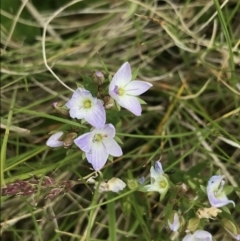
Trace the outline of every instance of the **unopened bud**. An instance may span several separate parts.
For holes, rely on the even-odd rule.
[[[134,179],[129,180],[127,182],[128,186],[130,189],[134,189],[138,187],[139,185],[138,181]]]
[[[191,218],[188,222],[187,227],[187,231],[194,232],[196,229],[197,231],[198,225],[199,227],[200,219],[197,217],[193,217],[195,218]]]
[[[189,189],[189,188],[185,183],[181,183],[176,185],[176,189],[177,193],[181,194],[185,194]]]
[[[62,139],[64,135],[64,132],[60,131],[53,133],[48,139],[46,143],[46,145],[50,147],[55,148],[63,146],[63,142]]]
[[[142,184],[140,185],[144,184],[145,180],[145,177],[143,176],[138,179],[139,184]]]
[[[175,211],[171,212],[171,213],[168,219],[168,225],[171,231],[172,230],[174,232],[176,232],[180,227],[180,219],[178,213]]]
[[[104,75],[103,74],[101,71],[94,71],[92,76],[93,78],[93,82],[97,85],[99,86],[103,84],[105,79]]]
[[[189,188],[185,183],[181,183],[180,187],[181,185],[181,189],[182,193],[186,193],[187,192]]]
[[[239,241],[240,241],[240,231],[235,224],[231,221],[225,218],[224,217],[221,221],[221,224],[228,235],[229,235],[233,238]]]
[[[109,96],[105,96],[103,100],[104,101],[104,105],[105,109],[109,109],[113,107],[114,105],[114,99]]]
[[[59,102],[55,102],[54,101],[53,106],[57,112],[65,116],[69,116],[69,111],[67,107],[65,106],[66,102],[60,101]]]
[[[64,141],[63,143],[64,147],[68,147],[72,145],[75,138],[79,135],[76,134],[78,133],[73,132],[69,133],[65,136]]]

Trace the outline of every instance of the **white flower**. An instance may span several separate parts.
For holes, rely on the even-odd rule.
[[[59,140],[60,138],[64,133],[61,131],[59,132],[57,132],[51,135],[48,140],[47,139],[46,145],[50,147],[55,148],[63,146],[64,143],[62,143],[64,142]]]
[[[121,179],[114,177],[112,178],[108,181],[109,189],[110,191],[118,193],[118,192],[122,190],[126,187],[126,183],[121,180]]]
[[[106,114],[105,110],[101,101],[96,98],[93,98],[90,92],[84,89],[80,88],[78,88],[73,94],[71,98],[66,104],[66,105],[70,110],[69,115],[70,113],[71,118],[81,119],[85,119],[88,123],[97,128],[100,128],[105,124],[106,120]]]
[[[195,234],[188,234],[184,237],[182,241],[212,241],[213,239],[212,240],[212,236],[209,232],[202,230],[197,230],[193,233]]]
[[[113,125],[111,124],[107,124],[100,128],[96,128],[91,131],[91,132],[83,134],[83,135],[75,139],[74,142],[81,150],[85,152],[88,162],[91,163],[94,169],[97,170],[101,169],[105,164],[107,160],[109,155],[113,156],[118,157],[122,155],[122,150],[121,148],[113,138],[114,138],[115,134],[115,129]]]
[[[177,212],[174,212],[172,216],[172,218],[171,216],[168,220],[168,225],[170,229],[174,232],[175,232],[179,229],[180,225],[180,223],[179,216]]]
[[[99,184],[95,180],[95,188],[94,186],[95,190],[97,187],[100,194],[101,193],[111,191],[117,193],[122,190],[126,187],[126,185],[121,179],[115,177],[111,178],[111,179],[107,181],[103,181]]]
[[[235,205],[234,201],[228,199],[223,189],[225,182],[223,176],[219,175],[215,175],[217,176],[212,176],[208,182],[207,189],[207,193],[209,201],[212,207],[221,207],[227,205],[228,203],[232,203],[235,207]]]
[[[161,199],[165,196],[169,188],[169,182],[163,171],[161,163],[158,160],[153,168],[153,165],[150,170],[150,172],[151,184],[147,185],[144,186],[144,187],[148,192],[153,191],[159,192],[161,195]]]
[[[120,68],[114,76],[109,86],[109,95],[121,106],[125,108],[134,114],[138,116],[140,116],[142,111],[142,109],[138,99],[136,96],[138,96],[147,91],[147,90],[153,85],[147,82],[136,80],[131,81],[132,76],[131,69],[131,68],[128,62],[125,62]]]

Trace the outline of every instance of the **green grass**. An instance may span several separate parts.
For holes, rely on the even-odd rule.
[[[214,220],[202,219],[197,229],[208,230],[213,236],[215,241],[227,241],[232,239],[225,232],[220,222],[224,217],[239,226],[240,220],[240,163],[240,91],[239,87],[240,79],[240,31],[239,22],[240,2],[235,0],[223,1],[204,1],[196,0],[174,1],[140,1],[136,0],[116,1],[95,0],[29,1],[2,0],[1,8],[1,187],[21,180],[26,181],[34,175],[40,179],[35,196],[1,196],[1,230],[2,240],[97,241],[104,240],[115,241],[152,240],[157,241],[182,240],[190,219],[195,217],[198,209],[204,207],[210,207],[206,194],[199,186],[206,187],[209,178],[217,173],[222,173],[225,177],[229,190],[233,187],[232,191],[227,197],[237,203],[235,208],[229,204]],[[149,171],[154,162],[160,159],[165,172],[174,169],[174,173],[169,175],[172,185],[165,198],[160,201],[159,193],[144,193],[127,187],[120,193],[100,193],[85,181],[93,174],[91,166],[77,149],[62,149],[52,150],[45,145],[51,131],[58,130],[74,131],[83,133],[87,129],[84,124],[58,114],[51,105],[55,102],[68,100],[77,85],[82,84],[84,76],[91,76],[93,71],[100,70],[112,76],[126,60],[130,63],[133,70],[139,69],[137,79],[148,81],[153,84],[152,88],[142,96],[147,105],[143,105],[143,114],[137,118],[125,110],[116,113],[109,109],[107,122],[111,122],[116,126],[118,138],[122,140],[123,156],[108,162],[102,170],[102,179],[109,179],[114,176],[126,182],[144,176],[149,183]],[[185,222],[178,233],[174,234],[168,229],[167,221],[172,209],[181,212]],[[50,200],[44,199],[53,188],[57,188],[70,179],[74,186],[67,191]],[[41,184],[48,176],[56,183],[49,189],[41,190]],[[180,183],[184,183],[190,188],[186,194],[177,193]]]

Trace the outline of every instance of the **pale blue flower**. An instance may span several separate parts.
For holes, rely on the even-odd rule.
[[[212,236],[209,232],[202,230],[197,230],[192,234],[188,234],[184,237],[182,241],[212,241],[213,239],[212,240]]]
[[[153,85],[147,82],[136,80],[131,81],[132,77],[131,67],[130,66],[128,62],[125,62],[120,68],[114,76],[109,86],[109,95],[121,106],[125,108],[137,116],[141,116],[142,109],[139,101],[137,97],[135,96],[138,96],[147,91],[147,90]]]
[[[208,182],[207,189],[207,193],[209,201],[212,207],[221,207],[227,205],[228,203],[232,203],[235,207],[235,205],[234,201],[228,199],[223,189],[225,183],[224,178],[224,177],[220,175],[215,175],[217,176],[212,176]]]
[[[48,140],[47,139],[46,145],[50,147],[55,148],[63,146],[64,142],[63,144],[63,141],[59,140],[62,135],[65,134],[61,131],[57,132],[51,135]]]
[[[81,150],[85,152],[88,162],[91,163],[94,169],[97,170],[101,169],[105,164],[107,160],[109,155],[111,155],[115,157],[118,157],[122,155],[122,150],[118,143],[113,139],[115,135],[115,129],[113,125],[111,124],[107,124],[100,128],[96,128],[91,131],[91,132],[83,134],[83,135],[75,139],[74,142]]]
[[[88,123],[97,128],[99,128],[103,127],[106,121],[106,114],[105,110],[101,101],[96,98],[92,97],[92,94],[88,91],[84,89],[80,88],[78,88],[73,94],[71,98],[66,104],[66,106],[70,109],[69,113],[71,117],[72,118],[81,119],[85,119]]]
[[[144,186],[144,189],[149,192],[153,191],[158,192],[161,194],[161,199],[165,196],[169,188],[169,182],[167,177],[164,173],[160,161],[156,161],[154,168],[153,165],[150,170],[150,174],[151,184],[147,185]]]

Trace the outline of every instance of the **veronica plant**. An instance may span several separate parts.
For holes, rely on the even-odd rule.
[[[132,77],[131,67],[130,66],[128,62],[125,62],[120,68],[113,77],[113,78],[109,86],[109,95],[121,106],[125,108],[137,116],[141,116],[142,109],[139,100],[136,96],[138,96],[147,91],[147,90],[153,85],[147,82],[136,80],[131,81]]]
[[[163,199],[167,192],[169,188],[169,181],[167,176],[164,172],[161,165],[160,161],[156,161],[155,165],[151,167],[150,172],[150,176],[151,184],[147,185],[144,186],[145,191],[149,192],[153,191],[158,192],[161,194],[161,199]]]
[[[215,175],[217,176],[212,176],[208,182],[207,189],[207,193],[209,201],[212,207],[221,207],[231,203],[235,206],[235,205],[234,201],[230,200],[227,198],[223,188],[225,184],[225,183],[224,179],[222,175]]]
[[[100,170],[105,164],[107,160],[109,155],[113,156],[118,157],[122,155],[122,150],[120,146],[118,144],[113,138],[114,138],[116,132],[114,126],[111,124],[107,124],[100,128],[96,128],[91,131],[92,132],[86,133],[84,134],[74,140],[74,142],[81,150],[85,152],[88,162],[92,164],[93,168],[96,170]]]
[[[105,110],[101,101],[96,98],[92,97],[92,95],[89,91],[82,88],[78,88],[73,94],[71,98],[66,104],[66,106],[70,109],[69,113],[71,117],[72,118],[81,119],[85,119],[88,123],[97,128],[100,128],[105,124],[106,120],[106,114]]]

